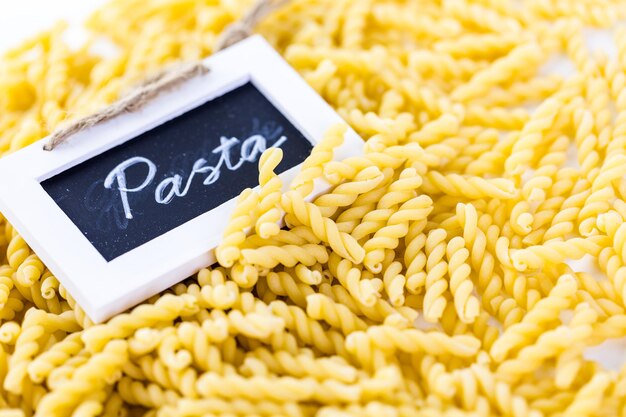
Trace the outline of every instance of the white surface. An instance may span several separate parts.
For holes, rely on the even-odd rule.
[[[220,241],[228,218],[236,202],[236,198],[108,262],[101,255],[44,190],[40,182],[134,137],[250,80],[309,141],[316,144],[331,126],[342,121],[332,108],[259,36],[254,36],[204,60],[210,71],[207,75],[186,83],[176,90],[160,95],[139,112],[123,115],[73,136],[71,140],[51,152],[43,151],[44,139],[0,160],[0,209],[49,268],[69,290],[93,321],[101,321],[134,305],[182,280],[215,261],[212,251]],[[348,130],[344,144],[336,154],[339,159],[360,154],[363,142],[354,131]],[[299,170],[299,165],[280,175],[286,186]],[[320,192],[329,185],[319,184],[315,192]]]
[[[64,20],[73,26],[79,26],[86,16],[106,1],[102,0],[0,0],[0,52],[4,51],[41,31],[51,27],[60,20]]]

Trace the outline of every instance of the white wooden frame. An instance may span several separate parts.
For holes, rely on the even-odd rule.
[[[91,319],[100,322],[169,287],[215,261],[213,250],[218,244],[228,217],[235,204],[234,199],[108,262],[102,256],[39,184],[45,180],[111,148],[121,144],[158,125],[250,81],[314,144],[321,139],[326,129],[342,120],[260,36],[253,36],[204,60],[210,71],[207,75],[187,82],[174,91],[162,94],[137,113],[124,115],[80,133],[51,152],[41,150],[46,138],[0,160],[0,210],[77,301]],[[336,158],[348,157],[361,151],[362,141],[354,131],[349,130],[344,144],[336,154]],[[280,175],[287,184],[299,169],[298,165]]]

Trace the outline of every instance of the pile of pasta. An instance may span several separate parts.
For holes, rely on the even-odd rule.
[[[293,0],[267,18],[257,29],[366,141],[361,156],[336,161],[332,153],[341,144],[346,126],[334,126],[314,150],[292,184],[283,184],[275,172],[282,155],[279,149],[268,150],[259,161],[259,188],[242,192],[216,254],[219,263],[105,323],[94,325],[10,224],[2,220],[0,292],[0,416],[460,416],[626,416],[626,348],[612,351],[618,360],[613,367],[588,355],[626,337],[626,28],[619,23],[626,15],[623,0]],[[248,0],[112,0],[88,18],[85,44],[70,43],[63,23],[5,53],[0,60],[0,149],[5,155],[40,139],[64,121],[97,110],[155,71],[177,61],[192,61],[210,55],[217,36],[252,5]],[[314,182],[324,180],[333,186],[326,194],[311,198]],[[608,34],[605,50],[588,41]],[[284,215],[286,228],[276,226]]]

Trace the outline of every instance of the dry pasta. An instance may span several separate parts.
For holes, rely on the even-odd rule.
[[[333,126],[312,152],[285,193],[275,170],[283,155],[279,148],[266,151],[259,160],[259,188],[242,192],[216,253],[218,263],[103,324],[94,325],[12,226],[0,217],[0,416],[279,416],[299,417],[626,416],[626,363],[611,365],[588,354],[626,337],[626,96],[626,4],[621,0],[293,0],[266,18],[257,28],[320,95],[365,139],[362,155],[335,161],[334,151],[343,141],[346,125]],[[0,56],[0,155],[9,153],[40,139],[66,119],[85,115],[114,100],[128,88],[169,63],[199,59],[212,53],[217,36],[252,4],[252,0],[111,0],[87,19],[88,40],[80,47],[64,42],[65,25],[59,24]],[[613,52],[599,51],[584,39],[589,29],[608,31],[614,39]],[[323,180],[332,188],[313,199],[313,186]],[[551,71],[555,58],[567,63],[567,71]],[[99,54],[98,47],[109,43],[114,53]]]

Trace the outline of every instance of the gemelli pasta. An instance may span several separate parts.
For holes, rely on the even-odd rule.
[[[0,417],[45,416],[318,416],[513,416],[626,416],[626,368],[623,347],[619,365],[593,359],[592,349],[605,349],[626,337],[626,58],[625,2],[606,0],[293,0],[266,18],[257,28],[320,95],[365,139],[363,154],[340,161],[333,157],[347,126],[333,126],[307,159],[286,192],[275,170],[282,158],[281,149],[269,149],[259,160],[259,188],[245,190],[239,197],[216,255],[218,263],[105,323],[94,325],[12,226],[2,218],[0,240]],[[98,110],[154,72],[177,61],[193,61],[212,54],[217,36],[252,5],[249,0],[111,0],[86,21],[88,40],[77,48],[64,41],[65,25],[59,24],[11,49],[0,58],[0,152],[6,155],[43,137],[64,121]],[[609,50],[595,49],[586,36],[603,29]],[[312,197],[315,181],[330,183],[329,192]]]

